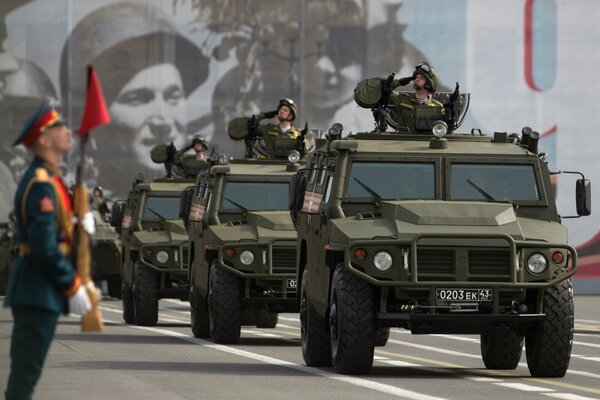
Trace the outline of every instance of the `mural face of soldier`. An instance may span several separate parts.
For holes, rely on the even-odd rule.
[[[114,124],[122,130],[130,131],[132,144],[131,148],[136,156],[138,162],[146,167],[155,169],[162,166],[153,163],[149,156],[151,150],[155,145],[173,142],[177,148],[182,147],[185,141],[185,134],[187,122],[186,109],[186,101],[181,76],[177,68],[172,64],[164,63],[150,67],[139,72],[127,83],[123,87],[116,97],[109,110]]]

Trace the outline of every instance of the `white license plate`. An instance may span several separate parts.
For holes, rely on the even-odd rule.
[[[288,278],[286,282],[286,285],[288,289],[297,289],[297,280],[292,278]]]
[[[438,288],[436,291],[436,299],[438,303],[455,302],[492,302],[492,289],[472,289],[450,288]]]

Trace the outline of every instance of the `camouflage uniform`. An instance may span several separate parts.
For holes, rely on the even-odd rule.
[[[398,131],[406,133],[412,133],[417,132],[415,125],[415,111],[417,107],[431,107],[438,108],[443,114],[443,109],[444,107],[442,103],[430,97],[424,102],[420,103],[414,94],[394,92],[390,95],[389,104],[394,106],[395,117],[398,124]]]
[[[257,135],[262,138],[258,141],[255,147],[258,158],[270,158],[277,157],[277,143],[279,138],[290,139],[297,139],[300,135],[300,130],[293,126],[285,132],[281,130],[279,125],[275,124],[264,124],[258,126]],[[286,153],[284,157],[288,157]]]

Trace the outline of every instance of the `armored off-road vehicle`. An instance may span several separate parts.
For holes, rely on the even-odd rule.
[[[363,374],[369,372],[373,362],[374,346],[386,344],[390,327],[404,328],[415,334],[480,334],[482,359],[488,369],[515,369],[520,359],[524,342],[530,374],[539,377],[559,377],[565,374],[570,360],[574,321],[573,293],[570,278],[578,268],[576,251],[568,242],[567,232],[557,211],[550,172],[544,155],[537,152],[538,133],[525,128],[522,134],[495,133],[489,137],[474,129],[471,134],[447,134],[447,125],[441,122],[433,125],[434,134],[361,133],[342,139],[338,125],[327,142],[319,146],[305,170],[299,171],[292,181],[290,206],[298,232],[298,270],[302,352],[308,366],[334,366],[339,373]],[[590,182],[582,176],[576,182],[577,215],[590,215]]]
[[[158,318],[158,300],[162,298],[172,298],[187,300],[189,291],[188,280],[188,238],[183,222],[179,216],[180,198],[182,192],[189,186],[193,186],[196,175],[207,164],[203,161],[195,162],[193,158],[180,157],[184,149],[177,153],[171,146],[156,146],[152,153],[152,160],[157,163],[164,163],[167,170],[166,176],[149,182],[144,181],[143,177],[137,177],[126,201],[115,201],[112,210],[112,224],[120,235],[122,245],[121,288],[124,322],[142,325],[156,325]],[[176,175],[171,173],[175,166],[180,173]]]
[[[219,343],[235,343],[239,340],[241,325],[252,325],[263,328],[272,328],[276,326],[279,312],[297,312],[295,260],[296,256],[296,233],[289,214],[289,181],[299,167],[298,163],[273,160],[234,160],[225,165],[216,165],[200,174],[195,188],[182,197],[182,214],[188,230],[190,243],[190,287],[191,325],[194,337],[210,338]]]
[[[0,223],[0,295],[4,295],[8,281],[9,272],[11,264],[18,252],[18,247],[17,242],[14,238],[15,226],[12,217],[9,221]]]
[[[121,298],[121,276],[120,278],[122,254],[121,253],[121,244],[119,236],[115,229],[104,217],[99,211],[93,209],[96,231],[91,237],[92,249],[92,262],[91,264],[92,276],[98,287],[102,287],[101,282],[106,282],[108,295],[117,298]]]

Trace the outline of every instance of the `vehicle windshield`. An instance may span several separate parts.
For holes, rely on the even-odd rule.
[[[451,199],[456,200],[479,200],[502,201],[539,201],[540,197],[536,182],[534,167],[529,164],[484,164],[462,163],[453,163],[451,169]]]
[[[179,219],[179,197],[155,196],[147,197],[145,204],[142,220],[149,221],[172,220]]]
[[[229,181],[225,186],[221,209],[228,210],[233,209],[246,211],[265,210],[288,210],[289,182],[241,182]]]
[[[435,163],[397,162],[353,162],[345,197],[346,199],[359,198],[394,199],[435,199]]]

